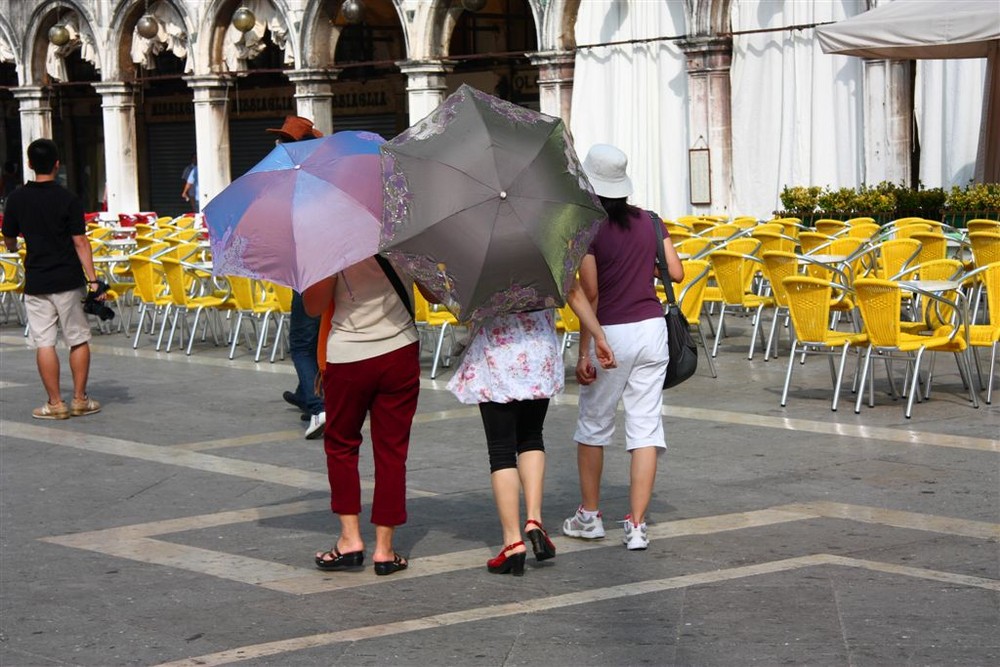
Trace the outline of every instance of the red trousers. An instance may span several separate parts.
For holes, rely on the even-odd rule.
[[[358,463],[364,420],[369,413],[375,477],[375,487],[370,521],[375,525],[394,526],[406,523],[406,464],[412,420],[417,408],[420,372],[418,343],[414,343],[389,353],[352,363],[327,363],[324,373],[324,385],[326,420],[324,443],[331,494],[331,509],[335,514],[356,515],[361,513],[361,493]]]

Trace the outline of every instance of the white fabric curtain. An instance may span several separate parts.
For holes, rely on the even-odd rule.
[[[629,174],[636,188],[629,201],[638,206],[655,209],[661,216],[671,218],[690,212],[687,178],[687,75],[684,55],[672,41],[644,43],[579,50],[576,56],[572,105],[571,128],[576,148],[582,160],[591,146],[597,143],[613,144],[629,156]],[[686,31],[683,0],[668,0],[664,2],[625,2],[621,0],[589,0],[581,2],[576,23],[576,42],[581,45],[663,36],[683,35]]]
[[[288,40],[288,28],[280,12],[267,0],[245,0],[239,4],[251,10],[256,18],[255,26],[245,33],[242,33],[230,24],[223,41],[223,59],[228,71],[237,72],[247,70],[246,61],[255,58],[269,46],[264,40],[265,30],[270,30],[271,41],[276,48],[282,50],[284,65],[295,65],[295,55],[291,44]]]
[[[154,70],[156,66],[155,56],[166,50],[185,61],[183,71],[187,73],[193,73],[193,65],[188,55],[188,37],[184,28],[183,20],[174,8],[168,3],[161,0],[149,6],[148,10],[157,20],[159,27],[158,35],[151,39],[147,39],[138,34],[137,28],[133,28],[132,43],[130,55],[133,62],[142,65],[145,69]]]
[[[862,111],[863,103],[862,62],[859,58],[823,54],[812,29],[797,31],[770,32],[735,36],[731,71],[733,156],[732,214],[767,217],[780,208],[779,194],[785,185],[858,186],[862,177],[863,150]],[[865,0],[737,0],[732,7],[732,30],[741,31],[839,20],[864,10]]]
[[[914,107],[920,144],[919,178],[924,187],[943,187],[947,189],[954,185],[965,186],[974,178],[982,114],[987,60],[983,58],[956,60],[917,60]]]

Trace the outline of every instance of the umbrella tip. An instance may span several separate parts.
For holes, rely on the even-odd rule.
[[[505,200],[507,197],[507,192],[505,191],[501,191],[499,195],[499,196],[501,200]]]

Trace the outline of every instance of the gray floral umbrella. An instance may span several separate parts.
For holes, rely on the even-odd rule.
[[[562,306],[586,250],[606,215],[585,176],[563,121],[516,105],[463,85],[429,116],[382,146],[384,201],[380,247],[386,255],[410,273],[461,320],[479,320],[496,315]]]

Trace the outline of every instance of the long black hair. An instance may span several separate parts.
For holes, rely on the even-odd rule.
[[[606,198],[602,196],[599,199],[608,216],[610,222],[624,230],[630,229],[630,220],[636,213],[637,209],[627,203],[627,198]]]

